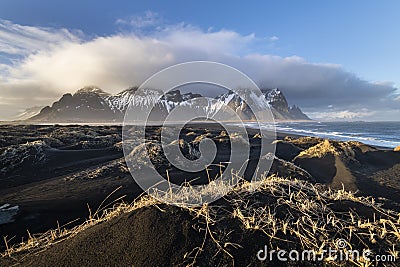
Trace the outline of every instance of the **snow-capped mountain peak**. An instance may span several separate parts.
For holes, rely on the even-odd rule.
[[[192,107],[198,109],[203,109],[205,113],[210,116],[219,110],[223,105],[227,105],[233,109],[242,119],[249,120],[255,119],[254,112],[265,110],[270,107],[275,118],[279,120],[286,120],[309,119],[306,115],[302,113],[299,108],[289,108],[287,101],[283,94],[278,88],[272,89],[262,89],[260,94],[242,88],[240,92],[244,99],[232,92],[228,92],[208,101],[208,103],[196,100],[202,95],[191,93],[182,93],[178,90],[174,90],[163,95],[161,90],[155,89],[146,89],[139,92],[137,87],[132,87],[114,95],[108,94],[101,89],[95,86],[88,86],[78,90],[75,94],[65,94],[60,100],[56,102],[50,107],[43,108],[39,114],[30,118],[30,120],[43,121],[111,121],[122,122],[126,110],[131,106],[142,108],[145,107],[155,107],[159,116],[164,116],[178,105],[183,105]]]
[[[78,90],[75,94],[75,95],[84,94],[96,94],[100,96],[107,96],[111,94],[107,93],[98,87],[96,86],[86,86]]]

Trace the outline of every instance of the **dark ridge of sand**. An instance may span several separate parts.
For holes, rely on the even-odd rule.
[[[218,252],[219,248],[208,236],[204,241],[206,223],[202,220],[194,217],[186,210],[172,206],[159,205],[159,208],[153,207],[146,207],[128,214],[123,215],[108,222],[92,227],[73,238],[56,245],[43,252],[36,255],[30,255],[17,264],[21,266],[134,266],[186,266],[194,262],[196,266],[231,266],[233,262],[231,258],[222,251]],[[231,218],[227,218],[219,223],[220,231],[233,231],[231,240],[241,245],[240,249],[232,251],[236,266],[266,266],[254,257],[263,244],[268,244],[269,239],[260,233],[244,230],[238,221]],[[11,264],[16,262],[9,259],[0,259],[0,263]],[[271,266],[288,266],[275,260]],[[203,250],[194,261],[196,253],[201,246]],[[308,266],[306,263],[299,266]]]
[[[296,205],[283,204],[282,197],[268,190],[263,190],[250,194],[234,194],[222,199],[211,205],[211,222],[207,224],[205,218],[197,215],[198,210],[190,210],[162,204],[155,206],[147,206],[114,218],[106,222],[93,226],[62,242],[51,246],[45,250],[37,253],[30,254],[23,253],[12,258],[0,258],[0,265],[7,266],[13,264],[20,266],[150,266],[186,266],[192,263],[196,266],[320,266],[319,262],[281,262],[276,259],[269,261],[259,261],[256,257],[257,252],[266,245],[270,247],[278,247],[287,251],[295,249],[302,251],[302,244],[299,237],[289,232],[285,234],[280,229],[272,239],[260,229],[248,229],[233,213],[237,208],[252,207],[256,209],[268,206],[275,211],[276,218],[288,220],[294,222],[305,215],[296,209]],[[358,216],[363,219],[382,218],[388,218],[384,214],[367,205],[349,200],[337,201],[324,199],[323,203],[328,201],[323,217],[334,212],[339,220],[349,220],[345,213],[357,211]],[[388,243],[376,243],[369,241],[367,236],[360,240],[355,236],[347,241],[352,242],[353,249],[360,248],[365,244],[381,253],[388,248]],[[326,227],[331,238],[340,237],[346,232],[346,228],[338,230],[327,223]],[[348,262],[342,262],[342,266],[353,266]],[[316,196],[310,193],[310,200],[315,200]],[[317,219],[316,214],[310,213],[311,218]],[[271,228],[265,228],[266,233],[272,232]]]
[[[278,158],[274,159],[273,163],[269,172],[269,175],[275,174],[275,175],[283,177],[291,177],[307,181],[316,182],[316,181],[313,175],[312,175],[307,171],[303,168],[300,167],[289,161],[282,160],[282,159]]]
[[[317,182],[322,183],[331,183],[336,174],[337,170],[335,166],[335,155],[328,154],[321,158],[317,157],[313,157],[297,158],[294,161],[295,164],[306,170],[314,177],[315,177]]]
[[[303,168],[303,169],[308,170],[312,177],[317,177],[319,183],[329,184],[333,189],[340,189],[344,188],[346,190],[356,192],[358,189],[355,183],[356,179],[351,172],[351,171],[346,165],[340,157],[329,153],[322,158],[316,157],[306,158],[296,158],[295,163]]]
[[[302,150],[299,153],[292,161],[293,163],[307,171],[314,178],[316,182],[330,185],[334,189],[344,189],[350,191],[357,192],[361,195],[387,199],[390,200],[385,204],[389,204],[391,208],[399,209],[400,197],[400,177],[397,171],[400,163],[400,153],[390,150],[382,150],[357,142],[352,142],[328,141],[320,138],[306,137],[289,137],[279,142],[287,145],[293,145]]]
[[[347,168],[346,164],[343,162],[339,156],[335,156],[335,163],[336,173],[332,180],[331,184],[330,182],[330,187],[334,189],[339,189],[344,188],[347,190],[352,191],[354,192],[358,190],[356,183],[356,179],[352,174],[349,168]]]
[[[0,204],[7,203],[21,207],[14,223],[0,225],[0,236],[15,237],[10,241],[11,245],[19,242],[23,237],[26,241],[28,229],[31,233],[44,232],[49,229],[57,227],[57,222],[61,225],[76,220],[69,228],[80,223],[89,215],[87,203],[94,211],[106,197],[117,188],[121,187],[105,204],[125,195],[128,202],[132,200],[142,192],[131,177],[125,166],[120,144],[121,138],[121,127],[111,126],[0,126],[0,131],[3,135],[0,139],[0,152],[13,146],[18,147],[27,142],[44,141],[49,147],[43,149],[48,161],[35,163],[36,154],[29,154],[28,161],[0,176]],[[400,211],[400,179],[399,175],[400,153],[387,150],[380,150],[363,144],[333,141],[329,143],[336,151],[327,151],[321,155],[315,155],[313,149],[323,143],[325,139],[284,134],[278,134],[276,157],[270,170],[270,174],[300,179],[316,183],[320,183],[341,189],[343,184],[346,190],[358,191],[359,195],[370,196],[381,199],[385,207]],[[228,147],[224,141],[220,141],[221,128],[210,124],[202,125],[187,127],[182,133],[187,142],[200,135],[209,134],[217,143],[219,154],[217,161],[229,156]],[[250,158],[250,169],[258,162],[257,146],[259,146],[259,139],[253,137],[258,131],[249,129],[249,138],[253,149]],[[152,140],[158,140],[159,129],[155,126],[149,133]],[[171,174],[177,176],[178,182],[188,179],[186,175],[183,179],[178,171],[171,169]],[[198,181],[203,182],[208,178],[200,173],[188,178],[199,178]],[[169,166],[160,163],[159,169],[165,171]],[[4,250],[4,244],[0,244],[0,250]],[[257,237],[249,237],[248,242]],[[245,252],[240,257],[246,258]],[[358,205],[354,209],[361,209]],[[188,134],[192,132],[196,135]]]
[[[293,159],[304,149],[302,149],[298,147],[293,144],[286,142],[278,142],[276,148],[276,152],[275,154],[277,157],[286,161],[293,161]]]
[[[175,266],[182,261],[184,254],[192,250],[201,243],[202,237],[200,233],[194,229],[194,223],[188,213],[174,207],[160,207],[163,211],[153,208],[144,208],[130,214],[124,215],[111,221],[91,228],[83,232],[75,238],[69,240],[61,246],[55,246],[44,253],[30,258],[25,261],[22,265],[29,266],[140,266]]]

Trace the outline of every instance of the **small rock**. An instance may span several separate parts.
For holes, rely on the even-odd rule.
[[[393,149],[395,150],[393,151],[400,152],[400,146],[399,146]]]

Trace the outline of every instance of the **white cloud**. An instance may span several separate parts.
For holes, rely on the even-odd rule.
[[[69,42],[79,42],[82,33],[78,31],[71,31],[64,28],[58,29],[42,27],[37,27],[18,25],[6,20],[0,19],[0,53],[19,55],[27,55],[37,51],[49,49],[54,45]]]
[[[0,65],[0,95],[2,102],[13,103],[16,109],[26,106],[49,104],[63,93],[72,92],[88,84],[94,84],[113,94],[133,85],[138,85],[151,75],[165,67],[181,62],[193,60],[208,60],[221,62],[237,68],[248,75],[262,86],[281,88],[291,103],[298,104],[307,111],[315,113],[318,118],[327,117],[353,118],[363,115],[348,107],[356,105],[357,109],[367,108],[374,110],[384,109],[388,106],[395,107],[393,94],[395,90],[393,84],[383,83],[369,83],[344,70],[340,65],[311,63],[298,56],[284,57],[251,53],[253,44],[258,41],[254,34],[244,35],[229,30],[205,31],[191,25],[182,24],[165,26],[147,34],[127,32],[127,31],[104,37],[98,37],[84,41],[81,33],[62,29],[22,26],[1,20],[2,25],[7,25],[7,29],[0,28],[0,52],[18,54],[24,57],[10,65]],[[119,20],[118,24],[131,23],[145,27],[154,23],[155,14],[147,13],[141,21],[137,18],[126,21]],[[323,116],[323,112],[329,104],[343,113],[328,114],[331,110]],[[0,104],[0,115],[10,108]],[[362,111],[365,116],[374,114]]]
[[[217,60],[228,55],[237,53],[253,39],[253,35],[243,36],[231,31],[222,31],[205,33],[194,27],[180,25],[165,29],[150,37],[142,37],[132,34],[118,34],[107,37],[99,37],[86,42],[67,42],[54,47],[52,49],[40,51],[27,57],[8,71],[9,75],[3,78],[7,81],[4,85],[9,86],[19,81],[25,81],[29,80],[44,84],[49,88],[63,92],[69,92],[88,84],[96,84],[101,87],[112,92],[116,92],[130,86],[139,84],[151,75],[162,68],[182,61],[207,59],[212,60]]]
[[[162,20],[158,13],[150,11],[146,11],[143,15],[138,15],[132,16],[128,18],[122,19],[117,19],[115,23],[120,26],[125,27],[129,27],[129,30],[135,30],[139,31],[142,29],[148,28],[157,25],[161,24]]]
[[[278,41],[279,39],[279,37],[275,36],[273,36],[268,39],[273,42],[275,41]]]
[[[360,111],[340,110],[336,111],[318,112],[311,112],[307,114],[312,118],[312,119],[325,121],[346,120],[365,119],[375,114],[376,113],[367,109],[364,109]]]

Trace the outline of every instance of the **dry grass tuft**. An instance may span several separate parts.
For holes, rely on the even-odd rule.
[[[321,158],[328,154],[333,154],[331,155],[339,156],[345,160],[356,161],[355,157],[356,155],[356,150],[364,151],[367,150],[372,150],[373,148],[365,145],[359,142],[354,141],[350,141],[344,142],[325,139],[314,138],[313,140],[318,142],[302,151],[296,156],[299,157],[315,158],[313,157]],[[289,140],[289,142],[296,145],[302,144],[304,142],[311,141],[308,139],[313,137],[308,137],[305,141],[303,136],[303,138]]]
[[[335,146],[332,145],[331,141],[327,140],[324,140],[316,145],[309,148],[301,152],[300,153],[297,157],[316,157],[320,158],[326,155],[327,154],[339,155],[339,153],[335,147]]]
[[[301,180],[270,176],[253,183],[244,181],[227,193],[227,185],[215,183],[208,189],[210,194],[223,194],[228,193],[224,198],[214,204],[205,204],[200,207],[189,207],[182,205],[184,201],[191,197],[189,189],[169,194],[160,194],[158,198],[168,198],[167,202],[179,205],[190,213],[195,221],[204,226],[205,234],[203,245],[192,252],[188,252],[186,256],[193,261],[189,265],[195,266],[197,258],[206,253],[216,253],[206,251],[205,247],[207,242],[212,242],[219,252],[234,260],[234,252],[242,246],[233,242],[226,233],[221,232],[220,221],[225,220],[232,220],[240,223],[243,232],[256,232],[268,239],[270,244],[253,244],[257,246],[269,245],[273,249],[279,248],[312,250],[319,254],[324,247],[335,248],[337,239],[341,238],[348,242],[349,248],[362,250],[370,249],[376,253],[393,255],[397,256],[400,249],[400,214],[390,210],[384,209],[372,198],[358,197],[351,193],[344,190],[332,190],[325,186]],[[60,228],[49,231],[41,235],[32,235],[29,240],[18,245],[7,248],[2,257],[11,257],[19,253],[34,252],[39,252],[53,245],[75,236],[90,227],[112,219],[122,214],[129,213],[141,208],[163,203],[145,194],[130,204],[118,203],[111,207],[96,211],[85,223],[72,229]],[[360,259],[352,263],[358,266],[368,266],[364,259]],[[336,211],[334,206],[349,207],[346,211]],[[373,217],[362,214],[364,209],[374,213]],[[329,142],[321,145],[331,150]],[[326,262],[335,266],[336,262]],[[358,205],[360,209],[351,208]]]
[[[160,203],[155,199],[147,195],[143,195],[130,204],[123,202],[118,202],[120,199],[113,201],[113,206],[109,207],[99,208],[93,215],[89,207],[90,214],[89,218],[82,224],[70,229],[67,228],[68,224],[61,227],[60,226],[56,229],[52,229],[44,233],[32,235],[28,232],[29,236],[28,240],[19,244],[9,247],[7,237],[4,237],[4,241],[6,246],[6,251],[0,254],[1,257],[11,257],[16,254],[23,253],[36,253],[44,250],[51,246],[73,237],[90,227],[112,219],[122,214],[128,213],[138,209]]]

